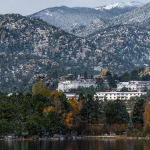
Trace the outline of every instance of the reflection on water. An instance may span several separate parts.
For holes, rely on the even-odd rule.
[[[0,141],[0,150],[150,150],[150,140],[115,140],[111,139],[107,140],[107,139],[105,140],[85,140],[61,141],[10,141],[12,140],[6,141]]]

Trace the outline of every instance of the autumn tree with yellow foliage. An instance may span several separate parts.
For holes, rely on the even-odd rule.
[[[56,96],[63,94],[62,93],[57,91],[53,91],[52,95],[53,94]]]
[[[34,95],[35,93],[35,95],[39,93],[47,97],[48,99],[51,95],[51,91],[49,90],[41,90],[39,91],[35,91]]]
[[[42,91],[47,89],[46,85],[41,81],[37,82],[33,85],[32,90],[33,95],[34,94],[38,92],[38,91]]]
[[[69,102],[72,107],[72,109],[75,115],[76,114],[78,113],[77,106],[77,105],[74,99],[69,99],[68,102],[68,104]]]

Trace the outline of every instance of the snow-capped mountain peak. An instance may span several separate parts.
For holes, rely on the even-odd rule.
[[[109,10],[114,8],[118,8],[131,7],[139,7],[145,4],[142,3],[137,1],[133,1],[129,2],[125,2],[127,3],[121,2],[119,2],[113,3],[109,5],[102,6],[94,8],[97,10],[101,10],[105,9]]]
[[[121,8],[126,6],[126,4],[122,2],[118,2],[111,4],[104,7],[103,8],[107,9],[111,9],[117,7],[121,7]]]
[[[126,2],[127,5],[133,7],[140,7],[145,4],[137,1],[132,1],[130,2]]]
[[[97,7],[98,8],[79,7],[67,7],[65,6],[48,8],[40,11],[34,14],[27,16],[29,17],[40,18],[52,25],[54,25],[64,30],[69,31],[71,27],[71,31],[72,30],[72,26],[77,23],[79,25],[76,25],[73,31],[77,31],[77,29],[84,30],[82,29],[86,27],[84,26],[90,26],[93,28],[93,25],[94,25],[95,27],[95,23],[91,26],[91,22],[93,22],[93,20],[98,19],[100,19],[100,27],[102,23],[102,27],[104,22],[104,21],[101,20],[106,20],[119,16],[135,9],[142,5],[142,3],[133,1],[135,2],[122,3],[124,2],[119,2],[105,6]],[[97,23],[96,23],[97,26],[99,24]]]

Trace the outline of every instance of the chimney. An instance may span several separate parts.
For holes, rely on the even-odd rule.
[[[106,92],[110,92],[110,90],[106,90]]]
[[[80,79],[80,75],[78,75],[78,79]]]

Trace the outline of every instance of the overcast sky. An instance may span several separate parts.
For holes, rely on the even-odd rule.
[[[18,13],[24,15],[24,16],[27,15],[34,13],[46,8],[57,6],[62,6],[62,5],[70,7],[74,7],[78,6],[83,7],[96,7],[106,5],[120,1],[125,2],[129,2],[130,0],[4,0],[0,0],[0,14],[13,13]],[[148,0],[140,0],[140,2],[144,3],[148,3],[150,1]],[[135,0],[131,0],[132,1],[134,1]]]

